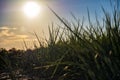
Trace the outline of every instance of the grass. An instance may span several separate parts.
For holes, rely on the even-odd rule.
[[[64,27],[59,25],[59,27],[54,27],[54,24],[52,24],[52,27],[49,27],[49,40],[45,39],[46,42],[42,42],[39,38],[36,33],[34,33],[41,47],[40,48],[36,47],[35,48],[34,50],[28,49],[25,51],[20,50],[12,49],[8,51],[4,49],[0,49],[0,64],[1,74],[2,72],[7,73],[9,73],[9,78],[16,80],[19,76],[19,78],[24,76],[24,75],[32,79],[49,80],[120,80],[120,30],[119,26],[120,20],[119,8],[114,7],[114,11],[112,14],[112,16],[102,8],[103,11],[105,16],[103,20],[103,25],[101,25],[101,23],[97,17],[96,18],[96,25],[93,25],[92,21],[90,20],[89,11],[88,12],[88,16],[89,24],[86,28],[84,25],[84,20],[82,20],[82,22],[73,15],[72,15],[76,22],[73,22],[69,23],[58,15],[50,8],[49,8],[53,13],[64,25]],[[27,49],[27,45],[25,43],[26,47]],[[35,43],[34,46],[36,46]]]

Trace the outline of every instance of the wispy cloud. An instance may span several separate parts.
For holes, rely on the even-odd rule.
[[[0,27],[0,38],[9,39],[17,39],[24,38],[28,38],[28,36],[27,35],[23,35],[15,33],[17,29],[18,28],[10,27],[12,28],[6,27]]]
[[[0,27],[0,30],[16,30],[18,28],[12,27],[2,26],[4,27]]]
[[[22,42],[23,39],[30,40],[30,39],[29,35],[17,33],[17,31],[19,31],[17,28],[13,27],[12,27],[2,26],[4,27],[0,27],[0,47],[5,47],[7,44],[7,47],[16,43],[16,44],[17,46],[17,43],[18,43]],[[14,46],[14,47],[18,47],[16,46]]]

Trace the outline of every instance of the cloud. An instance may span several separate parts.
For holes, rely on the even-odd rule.
[[[12,28],[6,27],[0,27],[0,38],[13,39],[14,39],[27,38],[28,36],[27,35],[23,35],[16,33],[17,28],[11,27]]]
[[[0,37],[2,37],[9,36],[7,37],[12,36],[14,35],[14,30],[15,30],[17,29],[13,27],[9,27],[11,28],[4,26],[6,27],[0,27]]]
[[[13,44],[16,45],[19,43],[22,42],[23,39],[30,40],[30,36],[26,34],[24,34],[16,33],[20,30],[14,27],[10,27],[4,26],[6,27],[2,26],[4,27],[0,27],[0,47],[7,47],[13,45]],[[16,47],[18,46],[14,46]]]
[[[18,28],[12,27],[2,26],[4,27],[0,27],[0,30],[16,30]]]

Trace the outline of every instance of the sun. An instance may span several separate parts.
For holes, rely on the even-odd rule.
[[[25,15],[30,18],[34,18],[34,17],[38,16],[41,10],[41,7],[40,6],[37,2],[31,1],[28,2],[27,1],[25,5],[24,5],[22,9]]]

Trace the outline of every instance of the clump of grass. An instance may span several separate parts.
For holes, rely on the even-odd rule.
[[[55,46],[58,45],[60,45],[61,49],[61,53],[57,52],[55,52],[59,54],[64,53],[64,54],[60,59],[59,57],[57,62],[55,62],[56,66],[51,77],[53,78],[57,76],[59,71],[59,69],[62,70],[59,76],[61,75],[60,79],[69,79],[73,78],[72,80],[76,79],[91,80],[104,80],[119,79],[120,77],[119,78],[116,76],[120,74],[119,72],[120,70],[119,68],[120,66],[119,64],[120,62],[119,56],[120,58],[120,46],[119,42],[120,38],[120,30],[119,26],[120,20],[119,9],[115,7],[114,8],[113,16],[112,16],[102,8],[105,16],[103,23],[104,22],[103,26],[101,26],[99,21],[97,19],[96,21],[97,25],[93,25],[90,19],[89,13],[88,11],[89,26],[85,29],[83,24],[79,24],[79,22],[75,25],[74,23],[71,27],[71,23],[69,23],[65,21],[59,16],[50,8],[49,8],[53,13],[64,25],[66,30],[64,30],[65,34],[65,38],[60,39],[60,41],[58,38],[58,42],[56,42]],[[68,68],[66,70],[65,72],[64,69],[67,65]],[[56,48],[53,48],[53,50],[56,50]],[[59,68],[62,67],[63,67],[63,71],[62,69]],[[104,26],[105,30],[102,29]],[[53,38],[51,36],[49,37]],[[49,33],[51,34],[51,32]]]

